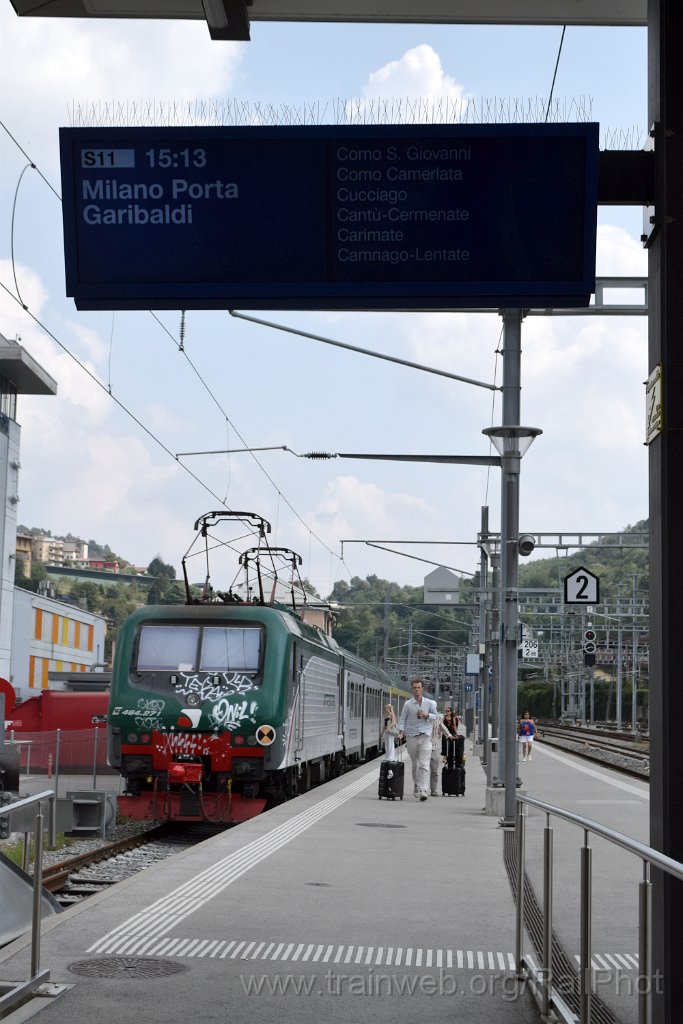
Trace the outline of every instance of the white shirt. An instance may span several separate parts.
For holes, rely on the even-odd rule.
[[[399,729],[407,736],[416,736],[420,734],[426,734],[431,736],[434,721],[438,719],[438,715],[436,702],[423,696],[420,703],[413,696],[406,701],[402,709],[399,721]],[[428,712],[429,718],[425,719],[416,717],[418,710]]]

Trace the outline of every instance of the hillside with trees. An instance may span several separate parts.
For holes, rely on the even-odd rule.
[[[447,679],[479,640],[478,577],[461,581],[460,603],[450,606],[425,606],[423,585],[401,585],[374,575],[338,581],[327,599],[333,607],[336,619],[334,635],[340,645],[406,679],[409,671],[422,673],[426,677]],[[639,600],[648,598],[648,548],[635,546],[638,534],[647,534],[647,520],[625,528],[620,544],[612,537],[573,552],[559,551],[548,557],[520,562],[519,583],[522,594],[548,591],[549,601],[561,606],[564,577],[581,565],[599,577],[601,607],[621,603],[626,609],[636,588]],[[108,619],[107,656],[118,625],[136,608],[145,604],[176,604],[185,602],[184,584],[176,578],[175,568],[156,555],[147,566],[149,582],[119,583],[113,573],[111,582],[49,577],[46,566],[34,562],[29,581],[23,577],[21,563],[17,563],[17,585],[36,592],[49,580],[59,599],[76,602]],[[559,616],[526,611],[519,616],[529,622],[536,634],[544,637],[545,659],[520,663],[520,706],[528,706],[534,715],[544,717],[558,711],[558,685],[568,666],[556,655]],[[596,714],[604,716],[613,708],[614,674],[595,669]],[[89,555],[127,567],[131,564],[105,544],[89,540]],[[639,679],[639,704],[647,703],[647,661]],[[582,611],[569,610],[567,618],[578,638]],[[18,531],[32,535],[52,536],[49,531],[22,527]],[[319,596],[307,579],[303,587],[314,599]],[[630,694],[625,694],[624,714],[630,714]],[[78,541],[71,534],[54,539]],[[601,609],[596,608],[596,619],[600,621]]]

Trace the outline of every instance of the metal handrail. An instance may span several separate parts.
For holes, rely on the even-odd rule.
[[[590,1024],[591,1010],[591,948],[592,850],[588,842],[590,834],[598,836],[639,858],[643,865],[643,879],[639,884],[638,936],[639,940],[639,973],[649,984],[638,986],[638,1024],[651,1024],[652,977],[651,962],[651,910],[652,888],[650,869],[655,867],[683,882],[683,864],[634,839],[593,820],[535,798],[518,794],[516,822],[517,880],[515,960],[517,977],[528,977],[537,986],[542,1015],[548,1016],[552,1008],[560,1020],[568,1022],[576,1019],[553,987],[552,956],[553,830],[549,822],[554,816],[583,829],[584,843],[580,852],[581,859],[579,989],[580,1001],[579,1024]],[[523,953],[525,850],[525,807],[533,807],[545,812],[543,880],[543,948],[540,969],[527,962]]]
[[[44,822],[43,803],[49,801],[48,843],[53,848],[56,841],[56,797],[54,791],[48,790],[19,800],[12,803],[0,805],[0,817],[8,817],[31,805],[36,804],[36,812],[34,832],[34,862],[31,940],[31,971],[29,979],[15,984],[0,996],[0,1012],[4,1012],[18,1005],[29,994],[50,978],[49,970],[40,970],[41,905],[42,887],[42,855]],[[24,833],[24,864],[28,862],[27,849],[29,833]]]

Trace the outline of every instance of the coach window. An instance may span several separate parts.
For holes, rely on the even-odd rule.
[[[199,635],[198,627],[161,626],[143,626],[140,631],[136,666],[138,671],[169,670],[191,671],[195,665]]]

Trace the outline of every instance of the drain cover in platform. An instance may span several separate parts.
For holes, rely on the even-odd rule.
[[[69,970],[79,975],[104,978],[149,978],[175,974],[184,972],[189,968],[176,961],[133,956],[129,957],[105,957],[75,962],[69,965]]]

